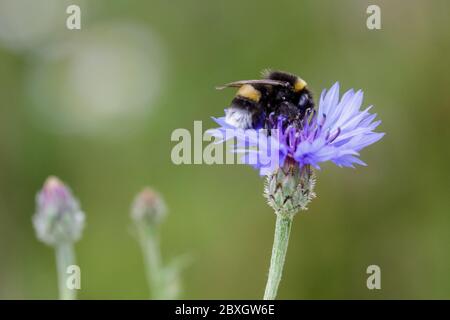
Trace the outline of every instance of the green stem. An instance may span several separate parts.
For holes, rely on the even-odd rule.
[[[68,242],[58,244],[55,248],[58,278],[59,296],[60,300],[76,300],[76,289],[70,289],[67,285],[67,277],[68,279],[67,268],[71,265],[75,265],[75,256],[73,248],[73,244]]]
[[[276,297],[279,284],[281,280],[283,268],[287,251],[289,238],[292,222],[292,218],[277,214],[275,229],[274,241],[272,251],[269,273],[264,296],[264,300],[274,300]]]
[[[146,270],[147,281],[151,292],[150,299],[166,299],[164,278],[159,243],[159,236],[155,227],[151,226],[145,227],[140,227],[140,242],[144,258],[144,262]]]

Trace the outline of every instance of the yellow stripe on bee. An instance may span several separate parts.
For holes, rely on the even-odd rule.
[[[246,98],[255,102],[259,102],[259,101],[261,97],[261,92],[253,87],[252,85],[246,84],[239,88],[237,95],[238,96]]]
[[[307,85],[307,84],[303,79],[299,78],[298,77],[294,85],[294,91],[297,92],[298,92],[304,89]]]

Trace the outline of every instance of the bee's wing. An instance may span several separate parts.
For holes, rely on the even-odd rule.
[[[216,87],[216,89],[221,90],[225,88],[232,87],[240,87],[246,84],[251,84],[249,85],[258,84],[276,86],[288,87],[291,85],[287,82],[267,79],[262,79],[260,80],[244,80],[232,82],[221,86]]]

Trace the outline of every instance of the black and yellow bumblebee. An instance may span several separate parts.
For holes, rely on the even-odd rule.
[[[222,89],[228,87],[237,87],[239,88],[235,96],[226,112],[225,120],[228,124],[241,129],[251,129],[270,128],[269,122],[269,115],[277,117],[282,116],[291,124],[299,124],[308,109],[314,109],[314,104],[313,97],[304,80],[293,74],[281,71],[263,70],[263,79],[255,80],[245,80],[229,83],[216,89]]]

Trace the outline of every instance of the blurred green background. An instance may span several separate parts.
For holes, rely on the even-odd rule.
[[[274,216],[262,197],[263,181],[249,166],[172,165],[170,132],[177,128],[193,128],[193,120],[203,120],[205,129],[214,125],[209,117],[222,115],[234,91],[216,91],[213,86],[234,80],[256,78],[262,69],[270,67],[300,74],[317,95],[338,80],[342,89],[361,88],[365,91],[364,105],[373,105],[383,123],[378,130],[388,134],[378,143],[363,151],[362,158],[370,166],[344,170],[327,163],[318,174],[317,195],[307,212],[296,216],[279,298],[290,299],[343,298],[450,298],[450,93],[450,4],[447,0],[425,1],[261,1],[251,0],[205,1],[118,1],[0,0],[0,299],[50,299],[58,297],[53,251],[37,241],[30,221],[35,208],[34,197],[48,175],[56,175],[72,187],[88,217],[84,235],[76,247],[82,278],[81,299],[145,299],[148,295],[140,250],[132,234],[129,208],[134,195],[148,184],[163,193],[171,211],[163,227],[162,243],[164,260],[188,252],[194,260],[183,275],[184,299],[258,299],[262,297],[272,245]],[[70,31],[65,28],[66,6],[75,3],[82,7],[82,30]],[[366,268],[373,263],[382,267],[382,289],[371,291],[366,288]],[[382,30],[368,30],[366,8],[370,3],[381,6]]]

